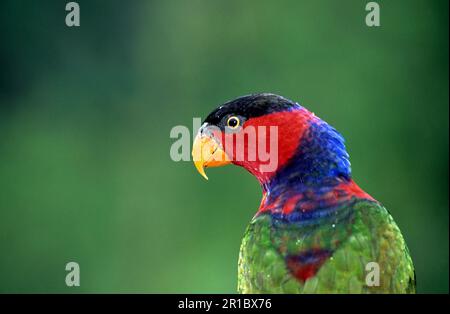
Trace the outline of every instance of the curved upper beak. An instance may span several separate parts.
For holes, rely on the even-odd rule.
[[[193,144],[192,155],[195,167],[200,174],[207,180],[209,180],[205,172],[205,168],[210,167],[217,167],[226,165],[231,163],[230,159],[224,151],[220,142],[209,132],[206,131],[207,127],[203,126],[198,132]]]

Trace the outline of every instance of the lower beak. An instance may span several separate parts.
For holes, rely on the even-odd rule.
[[[194,164],[198,172],[208,181],[204,168],[211,167],[218,167],[226,165],[232,162],[222,148],[220,143],[218,143],[216,139],[203,133],[199,132],[196,137],[193,144],[192,154],[193,158]]]

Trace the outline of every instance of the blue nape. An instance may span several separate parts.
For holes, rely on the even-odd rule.
[[[294,156],[290,159],[264,187],[267,193],[269,203],[284,193],[287,198],[293,194],[301,193],[307,190],[318,194],[322,194],[329,191],[343,180],[349,180],[351,177],[351,171],[349,157],[344,144],[344,139],[340,133],[324,121],[318,119],[312,121],[308,129],[305,133]]]

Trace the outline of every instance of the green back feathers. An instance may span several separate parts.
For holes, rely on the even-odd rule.
[[[239,261],[238,291],[244,293],[408,293],[415,292],[414,272],[412,262],[400,231],[386,209],[377,203],[365,201],[357,201],[336,210],[333,214],[307,223],[295,223],[276,220],[269,214],[256,216],[248,227],[242,242]],[[371,269],[366,270],[366,266],[373,261],[379,265],[379,285],[367,286],[366,279]]]

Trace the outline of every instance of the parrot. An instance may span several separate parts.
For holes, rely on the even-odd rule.
[[[349,158],[342,135],[334,128],[298,103],[281,96],[269,93],[259,93],[240,97],[222,104],[208,115],[201,125],[194,139],[192,150],[193,163],[200,174],[207,180],[205,168],[233,164],[244,168],[258,180],[262,189],[262,199],[259,206],[244,233],[240,248],[238,260],[237,293],[256,294],[319,294],[416,293],[415,271],[410,253],[399,228],[386,208],[356,184],[352,177]]]

